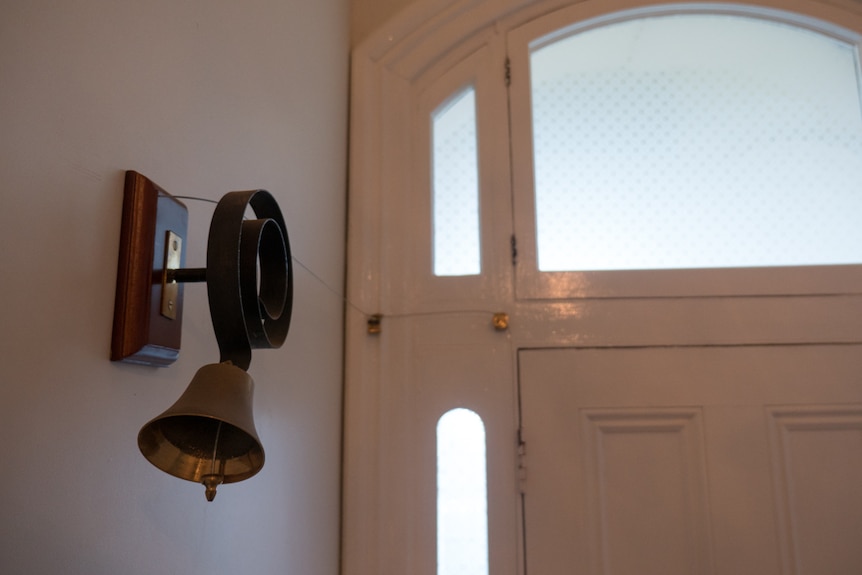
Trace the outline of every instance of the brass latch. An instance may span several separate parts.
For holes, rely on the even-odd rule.
[[[367,334],[377,335],[381,333],[382,329],[381,323],[382,321],[382,314],[374,314],[369,316],[367,322]]]
[[[503,312],[498,312],[493,315],[492,323],[496,331],[504,331],[508,329],[509,325],[509,317],[507,313]]]

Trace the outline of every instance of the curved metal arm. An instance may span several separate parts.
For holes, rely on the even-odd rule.
[[[280,209],[271,194],[264,190],[229,192],[218,203],[211,223],[208,242],[206,275],[210,312],[222,362],[229,361],[246,371],[250,365],[252,349],[280,347],[287,335],[291,318],[293,295],[293,270],[287,230]],[[243,220],[247,206],[251,206],[258,220]]]

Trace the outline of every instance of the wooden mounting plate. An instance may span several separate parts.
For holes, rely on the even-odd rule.
[[[171,319],[161,314],[162,277],[164,273],[166,235],[170,231],[185,240],[188,227],[188,211],[185,205],[143,175],[133,171],[127,171],[125,177],[124,195],[111,351],[111,360],[155,366],[168,366],[178,358],[181,340],[183,288],[179,286],[176,304],[176,319]]]

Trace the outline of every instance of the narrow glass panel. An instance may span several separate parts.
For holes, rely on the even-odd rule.
[[[437,575],[488,575],[487,482],[486,475],[486,446],[484,425],[480,417],[473,411],[461,408],[448,411],[438,421],[437,432]]]
[[[469,88],[436,110],[432,116],[433,159],[432,164],[433,190],[433,263],[435,276],[477,275],[481,272],[479,225],[479,188],[476,123],[475,89]]]
[[[531,53],[538,266],[541,271],[747,267],[862,263],[862,126],[856,47],[807,29],[754,18],[723,15],[691,14],[642,18],[584,31]]]

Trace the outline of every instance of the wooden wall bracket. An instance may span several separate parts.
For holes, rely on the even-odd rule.
[[[177,255],[170,250],[167,240],[168,234],[172,233],[184,242],[188,228],[188,211],[185,205],[146,177],[134,171],[126,171],[111,350],[111,360],[154,366],[168,366],[177,359],[181,342],[183,285],[172,286],[172,314],[162,314],[162,287],[166,277],[167,260],[171,261],[170,267],[177,267]],[[182,268],[185,250],[181,251],[178,265]]]

